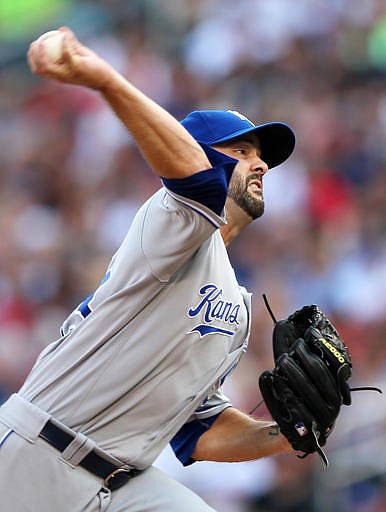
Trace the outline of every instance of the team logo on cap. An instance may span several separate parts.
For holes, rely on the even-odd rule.
[[[236,116],[243,120],[249,122],[253,127],[254,125],[254,123],[253,123],[244,115],[237,111],[231,110],[227,110],[227,112],[231,113]]]

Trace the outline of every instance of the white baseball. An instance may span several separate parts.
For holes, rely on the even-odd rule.
[[[57,30],[53,30],[45,33],[38,38],[43,41],[44,51],[47,57],[53,62],[57,62],[62,59],[63,51],[63,40],[64,36],[63,32]]]

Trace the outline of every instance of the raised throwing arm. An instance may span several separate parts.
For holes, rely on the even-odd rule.
[[[31,70],[39,76],[68,84],[78,85],[99,91],[136,140],[137,144],[143,155],[155,173],[166,178],[183,178],[212,167],[201,147],[173,116],[130,83],[108,63],[91,50],[79,42],[73,32],[65,26],[59,29],[64,35],[61,45],[61,57],[57,62],[50,59],[45,50],[44,38],[37,39],[30,46],[28,54],[28,60]]]

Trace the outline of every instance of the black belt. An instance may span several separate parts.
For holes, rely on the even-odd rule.
[[[135,469],[128,469],[120,467],[108,461],[93,451],[90,451],[78,464],[100,478],[104,480],[104,486],[111,490],[116,490],[126,483],[134,476],[140,472]],[[51,445],[61,452],[63,452],[75,438],[75,436],[64,431],[49,420],[40,432],[39,436]]]

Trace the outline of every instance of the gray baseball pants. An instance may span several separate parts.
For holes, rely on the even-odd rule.
[[[158,468],[150,467],[131,479],[127,484],[114,491],[107,490],[99,478],[78,465],[90,448],[83,449],[88,442],[82,435],[61,453],[38,436],[41,429],[50,415],[30,404],[17,395],[13,395],[0,409],[0,476],[1,508],[2,512],[77,512],[179,512],[214,512],[205,502],[194,493],[162,472]]]

